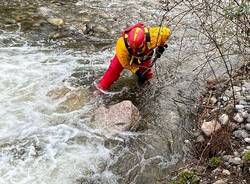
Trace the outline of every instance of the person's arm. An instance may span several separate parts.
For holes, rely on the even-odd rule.
[[[162,46],[158,46],[156,49],[156,50],[155,54],[156,58],[160,58],[162,54],[163,54],[165,50],[168,46],[167,44],[166,44]]]
[[[112,59],[110,64],[108,68],[105,72],[101,79],[100,80],[96,87],[100,90],[104,90],[104,91],[108,89],[119,77],[121,72],[122,72],[123,68],[119,61],[117,56],[115,55],[116,56]]]
[[[171,30],[167,27],[165,26],[161,26],[163,27],[152,27],[149,29],[150,35],[150,49],[154,49],[158,47],[160,47],[166,45],[166,43],[168,39],[171,34]]]
[[[160,58],[163,53],[167,47],[167,45],[166,43],[168,39],[171,34],[171,30],[167,27],[166,26],[162,26],[160,27],[152,27],[149,29],[150,35],[150,49],[155,49],[156,58]]]
[[[124,43],[124,41],[122,37],[120,37],[117,42],[116,49],[116,54],[118,58],[120,63],[123,67],[124,68],[130,70],[134,75],[139,68],[139,65],[132,63],[132,65],[130,61],[132,58],[127,49]]]

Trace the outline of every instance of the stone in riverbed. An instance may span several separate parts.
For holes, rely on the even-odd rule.
[[[224,180],[220,179],[215,182],[212,184],[227,184],[227,180]]]
[[[196,140],[196,142],[197,142],[201,143],[205,141],[205,139],[203,135],[199,135]]]
[[[51,24],[55,26],[62,26],[64,24],[64,20],[59,18],[48,18],[47,21]]]
[[[237,157],[236,157],[229,159],[229,162],[235,165],[240,165],[242,161],[241,158]]]
[[[248,123],[245,125],[245,129],[250,131],[250,123]]]
[[[226,176],[227,176],[231,175],[230,171],[226,169],[223,169],[222,174]]]
[[[250,95],[247,95],[246,97],[246,101],[248,101],[249,103],[250,99]]]
[[[247,136],[244,140],[246,143],[250,143],[250,138],[248,137]]]
[[[243,109],[244,109],[244,105],[236,105],[235,108],[239,111]]]
[[[233,132],[233,135],[237,138],[242,139],[243,138],[247,138],[248,136],[248,134],[246,130],[237,130]]]
[[[221,127],[220,123],[219,123],[215,120],[211,120],[213,121],[205,122],[203,123],[201,127],[202,132],[207,136],[209,136],[214,132],[220,129]]]
[[[248,112],[246,111],[241,111],[243,112],[239,112],[241,113],[243,118],[245,119],[248,118]]]
[[[219,120],[222,125],[226,125],[229,121],[229,116],[226,114],[222,114],[219,118]]]
[[[82,87],[81,87],[74,89],[70,89],[66,87],[61,87],[63,88],[57,88],[52,90],[48,92],[47,96],[49,96],[52,100],[56,100],[60,102],[59,103],[56,108],[56,111],[59,112],[69,112],[74,111],[79,109],[85,105],[87,100],[87,94],[86,90]]]
[[[247,116],[246,120],[249,124],[250,122],[250,114],[248,114],[248,118]]]
[[[212,105],[215,105],[217,101],[217,99],[214,95],[213,97],[211,97],[210,101]]]
[[[140,116],[139,111],[132,103],[131,101],[126,100],[111,106],[108,108],[103,107],[99,107],[94,113],[94,117],[93,120],[95,128],[101,129],[102,132],[108,137],[109,137],[117,133],[122,133],[120,132],[131,130],[135,130],[139,125]]]
[[[245,120],[244,119],[241,113],[237,113],[233,118],[236,122],[241,123]]]

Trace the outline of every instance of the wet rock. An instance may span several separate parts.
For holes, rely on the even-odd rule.
[[[16,22],[16,20],[14,19],[9,18],[5,18],[4,20],[6,23],[7,24],[15,24]]]
[[[221,125],[215,120],[211,120],[213,121],[205,122],[203,123],[201,127],[202,132],[207,136],[209,136],[214,132],[220,129],[221,127]]]
[[[212,184],[227,184],[227,181],[225,180],[220,179],[215,182]]]
[[[84,106],[87,100],[87,92],[83,89],[85,88],[81,87],[74,89],[70,89],[66,87],[62,87],[64,88],[59,88],[52,90],[49,92],[48,92],[47,96],[51,97],[51,99],[60,101],[56,109],[56,111],[61,112],[69,112],[77,110]]]
[[[226,125],[229,121],[229,116],[226,114],[222,114],[219,118],[219,120],[222,125]]]
[[[139,111],[132,103],[131,101],[126,100],[111,106],[108,108],[103,107],[99,107],[94,113],[94,123],[96,128],[102,129],[102,130],[108,137],[121,132],[131,130],[135,130],[139,125],[140,116]]]
[[[244,106],[248,104],[247,103],[245,100],[241,100],[240,99],[239,104]]]
[[[250,114],[248,114],[248,118],[247,116],[246,120],[249,124],[250,122]]]
[[[52,90],[47,93],[47,97],[48,96],[52,99],[58,99],[66,95],[70,90],[70,89],[66,87],[61,87],[63,88],[57,88]]]
[[[213,170],[212,173],[213,175],[217,175],[223,171],[219,168],[217,168]]]
[[[246,111],[242,111],[241,113],[243,118],[245,119],[248,118],[248,112]]]
[[[205,141],[205,139],[203,135],[199,135],[196,140],[196,142],[197,142],[201,143]]]
[[[250,131],[250,123],[248,123],[245,125],[245,129]]]
[[[239,152],[235,151],[233,152],[234,156],[239,156]]]
[[[248,92],[250,89],[250,82],[246,82],[246,80],[243,85],[243,87],[247,88],[248,90],[249,88]]]
[[[250,95],[247,95],[246,97],[246,101],[249,102],[250,100]]]
[[[226,176],[227,176],[231,175],[230,171],[226,169],[223,169],[222,174]]]
[[[225,95],[228,96],[232,96],[232,91],[228,89],[228,90],[225,91]]]
[[[93,30],[95,31],[93,32],[102,33],[107,33],[108,31],[108,29],[103,26],[100,25],[96,25]]]
[[[227,96],[221,96],[220,99],[222,102],[226,102],[229,101],[230,98]]]
[[[53,11],[50,9],[46,7],[39,7],[38,9],[38,13],[44,17],[51,17],[53,15]]]
[[[247,138],[248,136],[248,134],[246,130],[237,130],[233,132],[233,135],[237,138],[242,139],[243,138]]]
[[[197,131],[192,134],[196,137],[197,137],[201,135],[201,132],[199,131]]]
[[[245,137],[247,138],[244,138],[244,140],[246,143],[250,143],[250,138],[249,137]]]
[[[61,102],[58,109],[60,111],[69,112],[77,110],[84,106],[86,102],[87,96],[86,91],[81,88],[80,89],[72,91],[68,94],[67,95],[65,101]]]
[[[245,129],[245,124],[240,124],[240,129]]]
[[[91,22],[91,18],[89,17],[83,17],[81,21],[82,23],[86,23]]]
[[[241,123],[245,120],[244,119],[241,113],[237,113],[233,118],[236,122]]]
[[[47,21],[51,24],[55,26],[62,26],[64,24],[64,20],[59,18],[48,18]]]
[[[64,37],[59,33],[51,32],[53,33],[50,33],[48,37],[50,38],[48,39],[58,39]]]
[[[230,163],[228,162],[224,162],[224,164],[226,168],[230,168]]]
[[[241,87],[235,86],[233,86],[234,91],[236,92],[240,92],[242,90]]]
[[[235,123],[231,122],[229,122],[229,126],[230,126],[232,130],[237,130],[235,129],[239,128],[239,125]]]
[[[237,157],[236,157],[229,159],[229,162],[235,165],[240,165],[241,163],[241,158]]]
[[[217,101],[217,98],[213,96],[214,97],[211,97],[210,101],[213,106]]]
[[[235,106],[236,110],[239,110],[237,111],[242,110],[244,109],[244,105],[237,105]]]

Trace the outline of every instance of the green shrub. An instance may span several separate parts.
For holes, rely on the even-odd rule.
[[[209,161],[209,166],[213,167],[217,167],[221,165],[223,162],[221,158],[219,157],[212,157]]]
[[[179,174],[175,180],[171,181],[171,184],[197,184],[199,183],[199,179],[197,175],[194,172],[186,170],[184,171],[183,171]]]
[[[248,151],[247,151],[243,154],[243,158],[247,161],[250,161],[250,150]]]

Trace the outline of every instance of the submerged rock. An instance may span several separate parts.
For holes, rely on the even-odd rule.
[[[64,24],[64,20],[59,18],[48,18],[47,21],[51,24],[55,26],[62,26]]]
[[[125,131],[131,130],[135,130],[139,125],[140,116],[139,111],[132,103],[131,101],[126,100],[111,106],[108,108],[103,107],[99,107],[94,113],[94,123],[96,127],[97,128],[102,129],[104,133],[108,136],[109,136]]]
[[[59,103],[56,108],[56,111],[61,112],[69,112],[80,109],[82,107],[85,105],[87,97],[87,92],[83,89],[85,88],[81,87],[74,89],[70,89],[66,87],[62,87],[64,88],[59,88],[49,91],[47,95],[48,96],[52,99],[54,100],[58,100],[59,102]]]

